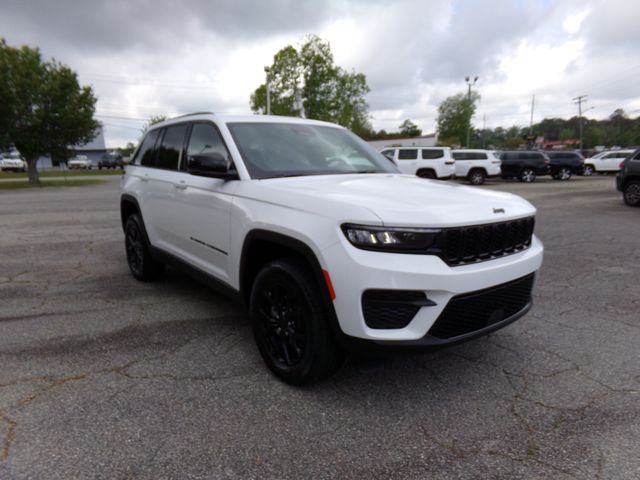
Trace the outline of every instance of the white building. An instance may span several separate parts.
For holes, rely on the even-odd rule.
[[[388,147],[397,146],[431,147],[436,145],[437,141],[437,137],[436,133],[429,134],[416,137],[379,140],[372,140],[367,142],[377,150],[381,150]]]

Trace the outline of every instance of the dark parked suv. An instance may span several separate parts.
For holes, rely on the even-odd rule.
[[[534,182],[538,175],[550,175],[550,160],[545,153],[538,151],[522,151],[504,151],[500,153],[501,167],[501,174],[502,178],[516,178],[523,182]]]
[[[582,175],[584,172],[584,158],[580,153],[571,151],[552,151],[550,152],[545,152],[550,160],[551,175],[554,179],[565,181],[570,179],[572,175]]]
[[[117,154],[104,154],[101,158],[98,163],[98,169],[107,168],[124,168],[124,164],[121,155]]]
[[[617,189],[623,193],[623,197],[626,204],[632,206],[640,207],[640,149],[637,149],[634,153],[625,159],[621,164],[621,170],[617,173],[616,180]]]

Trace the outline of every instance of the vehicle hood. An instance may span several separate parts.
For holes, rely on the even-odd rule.
[[[492,191],[478,187],[470,187],[434,180],[427,180],[411,175],[387,174],[348,174],[299,177],[258,180],[259,186],[257,194],[260,199],[337,218],[341,221],[352,221],[354,214],[354,207],[369,211],[365,217],[376,216],[381,224],[391,226],[426,226],[443,227],[488,223],[534,215],[536,210],[529,202],[513,194]]]

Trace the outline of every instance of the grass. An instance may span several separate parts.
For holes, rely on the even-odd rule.
[[[99,170],[94,169],[92,170],[77,170],[62,172],[64,171],[56,170],[38,172],[41,178],[64,177],[66,172],[66,177],[83,176],[110,175],[122,175],[123,170],[119,169]],[[27,173],[17,172],[0,172],[0,179],[23,178],[27,178]]]
[[[70,187],[94,185],[104,184],[107,181],[96,179],[81,179],[77,180],[71,180],[67,182],[58,180],[50,181],[42,181],[38,184],[32,184],[26,181],[14,181],[0,182],[0,190],[10,190],[32,188],[61,187]]]

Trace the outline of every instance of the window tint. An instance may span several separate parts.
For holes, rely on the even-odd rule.
[[[385,150],[381,152],[382,154],[391,160],[393,160],[394,156],[395,150],[391,149],[389,150]]]
[[[486,152],[452,152],[452,155],[455,160],[484,160],[488,159]]]
[[[633,160],[640,160],[640,152],[639,150],[636,154],[636,155],[633,156]]]
[[[136,156],[135,163],[136,164],[144,166],[155,166],[155,151],[154,147],[160,130],[156,129],[149,132],[145,137],[140,147]]]
[[[156,166],[163,169],[176,170],[178,169],[182,153],[186,131],[187,131],[187,124],[181,124],[168,127],[165,132],[158,154],[157,162]]]
[[[187,156],[211,153],[218,153],[230,162],[230,156],[217,129],[212,124],[204,123],[195,123],[193,126],[187,150]]]
[[[445,155],[443,150],[431,150],[423,149],[422,152],[422,159],[434,159],[441,158]]]
[[[398,159],[401,160],[416,160],[417,158],[417,149],[400,149],[398,153]]]

